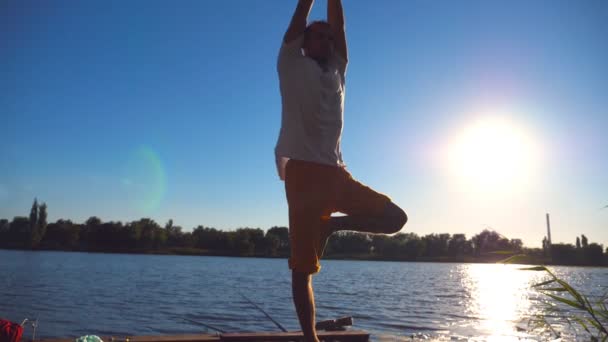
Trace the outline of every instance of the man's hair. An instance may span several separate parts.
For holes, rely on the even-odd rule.
[[[308,36],[312,26],[315,25],[324,25],[330,27],[330,23],[324,20],[316,20],[307,25],[307,26],[304,31],[304,40],[306,41],[308,38]]]

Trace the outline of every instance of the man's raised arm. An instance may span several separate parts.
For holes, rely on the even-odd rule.
[[[313,0],[299,0],[295,11],[293,15],[289,26],[285,34],[284,38],[284,42],[288,43],[292,41],[305,31],[307,23],[307,19],[313,4]]]
[[[346,39],[345,28],[345,23],[342,5],[341,0],[328,0],[327,15],[328,21],[332,29],[335,40],[335,52],[339,54],[344,60],[348,61],[348,55]]]

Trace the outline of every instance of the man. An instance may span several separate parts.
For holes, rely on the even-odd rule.
[[[342,158],[340,143],[343,124],[343,112],[346,68],[348,59],[342,5],[340,0],[328,0],[327,21],[316,21],[307,26],[307,19],[314,0],[299,0],[289,26],[284,36],[278,59],[278,70],[282,100],[282,125],[275,151],[277,166],[280,178],[285,181],[286,194],[289,208],[289,232],[291,248],[289,266],[292,271],[292,289],[294,302],[303,333],[307,341],[318,341],[315,328],[315,305],[310,276],[320,270],[319,262],[329,236],[334,232],[342,230],[390,234],[398,232],[407,221],[406,213],[387,197],[356,181],[345,168]],[[331,217],[333,212],[342,212],[347,216]]]

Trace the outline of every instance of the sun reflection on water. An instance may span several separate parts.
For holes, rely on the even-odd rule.
[[[482,264],[470,264],[464,266],[463,287],[470,297],[466,311],[469,316],[477,317],[478,329],[485,332],[483,340],[492,341],[511,341],[515,339],[524,340],[528,337],[528,319],[538,310],[531,304],[531,287],[536,277],[535,273],[518,270],[522,266],[510,265]]]

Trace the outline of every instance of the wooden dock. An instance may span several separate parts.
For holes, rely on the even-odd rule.
[[[213,342],[268,341],[302,341],[304,335],[299,330],[292,332],[265,332],[206,334],[174,335],[146,336],[99,336],[104,342]],[[356,330],[348,330],[344,331],[317,331],[318,336],[321,341],[352,342],[365,342],[369,341],[369,333],[364,331]],[[34,341],[29,340],[28,342],[73,342],[77,337],[72,338],[46,339],[38,339]]]

